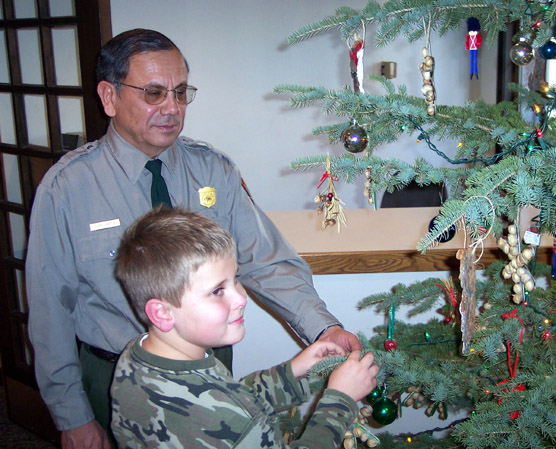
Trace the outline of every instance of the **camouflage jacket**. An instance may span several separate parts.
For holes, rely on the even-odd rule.
[[[214,449],[229,448],[246,449],[269,448],[287,448],[334,449],[340,446],[345,432],[358,412],[357,404],[347,395],[332,389],[326,389],[315,410],[302,436],[289,444],[284,441],[280,429],[277,413],[288,409],[308,399],[309,389],[307,380],[297,381],[293,375],[290,362],[250,374],[238,382],[231,377],[229,372],[211,353],[204,360],[188,361],[179,361],[162,358],[144,351],[136,338],[126,347],[117,364],[111,390],[112,396],[112,429],[120,448],[159,448]]]

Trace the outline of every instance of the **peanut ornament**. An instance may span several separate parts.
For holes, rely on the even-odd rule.
[[[535,288],[535,281],[526,265],[535,257],[535,246],[530,246],[520,251],[519,238],[516,225],[512,224],[508,228],[508,234],[507,239],[499,238],[498,242],[498,246],[509,258],[509,262],[502,271],[502,276],[506,279],[511,279],[514,283],[512,300],[517,304],[522,302],[526,291],[529,292]]]
[[[363,406],[360,410],[352,425],[346,432],[344,436],[343,447],[346,449],[357,449],[357,439],[364,443],[369,447],[375,447],[380,444],[380,440],[372,433],[366,425],[367,423],[367,419],[372,415],[372,409],[367,406]]]
[[[427,111],[428,115],[435,115],[435,110],[436,94],[433,80],[434,68],[434,58],[429,53],[428,47],[423,47],[421,53],[424,59],[424,61],[419,64],[419,69],[422,75],[423,83],[421,90],[425,98],[425,102],[427,105]]]

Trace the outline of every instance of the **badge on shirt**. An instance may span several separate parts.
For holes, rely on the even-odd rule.
[[[204,187],[198,190],[200,203],[203,206],[208,208],[212,207],[215,203],[216,201],[216,197],[215,188],[213,187]]]

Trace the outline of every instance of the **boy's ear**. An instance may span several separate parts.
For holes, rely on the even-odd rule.
[[[166,302],[160,299],[153,298],[148,301],[145,305],[145,312],[151,323],[162,332],[167,332],[171,331],[174,327],[174,318],[170,308]]]

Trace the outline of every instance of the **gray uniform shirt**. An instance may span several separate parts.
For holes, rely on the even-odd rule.
[[[27,291],[30,305],[29,330],[35,353],[35,373],[42,395],[59,430],[71,429],[91,421],[94,417],[81,382],[81,371],[75,337],[88,344],[119,354],[131,339],[143,332],[144,328],[134,315],[114,275],[114,262],[121,235],[132,222],[151,208],[150,189],[152,175],[144,167],[149,157],[119,137],[112,125],[104,137],[67,154],[47,172],[37,190],[31,218],[31,228],[26,267]],[[250,199],[241,186],[241,177],[237,168],[229,159],[206,144],[180,137],[176,142],[159,156],[163,164],[162,169],[173,205],[185,207],[209,217],[230,232],[236,242],[239,268],[239,280],[273,310],[283,317],[304,340],[312,343],[325,328],[339,323],[328,311],[314,289],[309,268],[284,239],[269,219]]]

